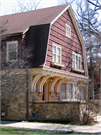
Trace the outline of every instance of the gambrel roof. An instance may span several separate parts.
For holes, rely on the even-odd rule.
[[[40,50],[36,48],[35,54],[37,52],[44,52],[44,56],[42,53],[42,56],[43,62],[41,61],[43,64],[45,60],[45,55],[44,57],[47,48],[48,42],[48,37],[50,33],[51,25],[55,23],[58,18],[66,11],[68,10],[69,13],[75,28],[80,41],[82,46],[83,54],[84,61],[85,75],[88,75],[88,71],[86,57],[85,44],[84,42],[80,31],[76,20],[73,12],[71,6],[66,4],[66,5],[57,6],[48,8],[41,9],[29,11],[27,12],[18,13],[9,15],[2,16],[0,17],[1,21],[1,26],[3,26],[4,30],[3,35],[12,35],[20,33],[22,34],[28,30],[29,30],[29,34],[30,32],[28,39],[27,38],[28,44],[34,44],[33,43],[33,42],[37,44],[34,46],[40,45],[39,48],[41,48]],[[34,37],[38,36],[37,37],[37,38]],[[5,24],[6,22],[6,26]],[[44,38],[44,42],[43,40]],[[44,47],[44,51],[43,49]],[[30,36],[30,39],[29,38]],[[30,40],[30,43],[29,42]]]
[[[2,16],[0,17],[1,21],[1,23],[2,27],[4,23],[5,24],[8,20],[8,22],[5,26],[4,29],[8,29],[3,33],[4,35],[7,34],[22,33],[28,28],[31,26],[46,24],[48,24],[52,22],[67,6],[68,5],[63,5],[61,6],[56,6],[48,8],[41,9],[29,11],[27,12],[18,13],[9,15]]]

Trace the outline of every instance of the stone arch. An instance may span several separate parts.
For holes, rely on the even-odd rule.
[[[36,75],[32,81],[31,90],[32,92],[36,92],[36,85],[38,81],[43,75]]]

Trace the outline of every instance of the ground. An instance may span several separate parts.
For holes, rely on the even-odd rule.
[[[5,128],[10,127],[18,129],[32,130],[33,131],[38,130],[50,132],[50,133],[54,131],[61,132],[59,131],[66,133],[71,132],[78,133],[76,132],[80,133],[84,133],[82,134],[88,133],[92,134],[93,133],[97,133],[101,134],[101,116],[97,118],[97,120],[99,123],[92,126],[88,126],[72,125],[68,125],[58,124],[42,123],[36,122],[38,123],[32,122],[34,123],[24,121],[20,122],[16,122],[12,121],[14,122],[6,121],[2,121],[0,125]],[[22,132],[21,130],[20,132]],[[32,132],[31,133],[32,135]]]

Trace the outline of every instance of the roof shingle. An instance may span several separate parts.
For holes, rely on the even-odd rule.
[[[8,15],[2,16],[0,17],[1,21],[1,26],[3,26],[7,21],[8,19],[8,23],[2,28],[6,30],[5,31],[3,34],[4,35],[8,34],[21,33],[25,31],[25,30],[31,26],[39,25],[44,24],[48,24],[52,22],[67,6],[68,5],[61,5],[63,6],[58,6],[47,8],[35,10],[30,11],[26,12],[19,13]]]

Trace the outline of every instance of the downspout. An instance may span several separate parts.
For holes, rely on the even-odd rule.
[[[29,73],[27,69],[27,67],[25,67],[26,77],[26,119],[28,122],[29,116],[29,108],[28,104],[29,98],[28,93],[29,95]],[[29,26],[22,34],[23,35],[29,30]]]

